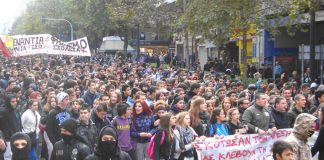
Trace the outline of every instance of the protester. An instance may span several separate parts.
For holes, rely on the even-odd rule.
[[[33,100],[29,100],[28,104],[27,105],[27,110],[22,114],[21,119],[22,128],[22,132],[27,134],[30,138],[31,142],[31,149],[30,153],[29,160],[37,160],[37,155],[36,151],[37,149],[37,145],[39,134],[39,128],[38,126],[40,122],[40,116],[38,112],[39,102],[40,101]]]
[[[324,139],[323,141],[324,135],[324,107],[323,104],[319,110],[319,114],[318,116],[320,120],[320,130],[317,138],[314,145],[311,149],[312,156],[315,156],[318,151],[319,153],[318,158],[319,160],[323,160],[324,158],[324,148],[323,143]]]
[[[157,129],[154,141],[154,160],[162,160],[160,159],[168,160],[172,160],[173,158],[173,150],[175,150],[174,147],[173,133],[173,129],[172,129],[176,124],[176,117],[170,113],[163,115],[160,119],[160,124],[158,129]],[[159,143],[162,141],[162,144]],[[164,137],[163,135],[164,133]]]
[[[106,126],[111,124],[111,123],[107,116],[107,110],[108,110],[106,105],[101,104],[99,105],[92,111],[91,115],[91,119],[94,124],[95,124],[97,131],[97,135],[99,135],[101,129]]]
[[[0,160],[4,160],[3,154],[6,150],[6,142],[3,136],[3,134],[1,130],[0,131]]]
[[[191,118],[190,123],[191,121],[191,127],[194,128],[194,129],[199,136],[209,136],[210,134],[210,120],[208,116],[207,109],[207,105],[204,98],[200,97],[197,97],[196,99],[191,102],[191,107],[190,105],[189,113]]]
[[[177,125],[175,130],[174,131],[175,150],[174,157],[175,160],[185,159],[186,160],[193,160],[194,158],[194,143],[196,137],[198,137],[197,133],[196,133],[192,127],[190,127],[190,117],[188,112],[180,112],[177,116]]]
[[[288,120],[287,109],[287,103],[285,98],[283,97],[278,97],[275,99],[275,103],[273,107],[271,107],[271,114],[275,121],[275,125],[277,129],[290,128]]]
[[[285,140],[292,146],[293,150],[293,160],[308,160],[312,159],[312,155],[310,147],[307,143],[308,142],[308,138],[312,136],[314,134],[316,117],[306,113],[301,113],[296,118],[294,126],[293,131]]]
[[[275,142],[274,143],[271,150],[273,154],[272,153],[272,158],[275,160],[293,160],[293,149],[291,145],[283,140],[279,140]]]
[[[64,160],[71,159],[84,160],[87,156],[91,154],[91,151],[89,147],[82,137],[80,137],[77,133],[77,122],[75,119],[69,118],[62,122],[60,126],[60,134],[62,138],[61,140],[55,143],[53,149],[50,160]]]
[[[97,130],[95,123],[91,120],[91,113],[89,108],[85,106],[82,106],[80,109],[80,116],[77,122],[78,127],[77,128],[77,134],[83,138],[86,142],[86,143],[90,148],[93,153],[93,151],[96,145],[98,137]]]
[[[31,149],[31,142],[29,136],[26,134],[21,132],[17,132],[11,136],[10,141],[10,147],[12,152],[12,156],[11,160],[29,160],[29,157]]]
[[[6,144],[7,148],[4,154],[4,159],[7,160],[11,160],[12,155],[10,141],[10,136],[17,132],[21,131],[20,117],[20,113],[15,111],[17,104],[17,99],[15,95],[13,94],[8,94],[2,97],[1,97],[4,103],[0,104],[3,105],[5,105],[0,107],[0,123],[1,121],[0,129],[3,133],[3,136],[6,141]]]
[[[287,119],[288,117],[288,123],[291,129],[294,125],[294,123],[297,116],[302,113],[306,113],[307,111],[305,110],[305,106],[306,100],[305,96],[301,94],[297,94],[294,99],[295,101],[294,105],[292,106],[288,112]]]
[[[111,124],[116,128],[118,136],[118,145],[122,151],[123,151],[127,152],[132,159],[136,159],[136,155],[134,146],[132,145],[131,140],[130,127],[132,123],[131,119],[127,116],[127,110],[129,107],[130,106],[126,103],[118,103],[116,107],[118,115],[113,119]]]
[[[265,94],[263,93],[259,93],[255,95],[255,104],[244,111],[243,118],[242,117],[243,122],[241,122],[245,125],[248,125],[249,129],[248,129],[250,133],[269,134],[273,134],[271,133],[277,130],[274,124],[274,120],[269,111],[265,109],[267,103],[267,99]]]
[[[68,112],[66,108],[69,103],[69,98],[68,94],[64,92],[61,92],[57,94],[58,105],[55,109],[51,110],[49,114],[46,122],[46,126],[45,130],[47,134],[49,139],[53,145],[58,141],[61,139],[60,133],[60,129],[59,125],[65,120],[71,117],[69,112]]]
[[[240,121],[240,114],[238,109],[236,108],[232,108],[228,110],[227,115],[228,121],[226,126],[227,126],[228,131],[228,135],[240,134],[244,134],[247,133],[248,129],[248,127],[247,126],[243,126]]]
[[[137,143],[136,146],[136,152],[137,160],[140,160],[148,157],[146,152],[150,139],[155,132],[154,125],[154,121],[155,123],[154,117],[152,114],[152,112],[146,102],[142,100],[138,100],[134,102],[133,111],[133,116],[131,130],[131,137],[135,139]]]
[[[121,150],[118,145],[118,134],[116,130],[113,127],[109,126],[105,126],[100,132],[98,141],[97,146],[95,149],[94,153],[88,156],[85,160],[132,160],[127,153]]]
[[[221,136],[221,135],[225,136],[229,135],[228,131],[228,127],[226,123],[224,123],[225,119],[225,114],[223,109],[218,107],[219,108],[215,108],[215,109],[212,113],[211,119],[210,132],[210,136],[212,137],[217,136]]]

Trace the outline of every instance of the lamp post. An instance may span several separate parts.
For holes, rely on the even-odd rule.
[[[63,21],[67,22],[70,26],[71,32],[71,41],[73,41],[73,27],[71,22],[65,19],[60,19],[48,18],[44,16],[42,16],[41,19],[43,22],[44,24],[45,22],[45,20],[54,21]]]

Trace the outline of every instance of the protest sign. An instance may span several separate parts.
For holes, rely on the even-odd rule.
[[[13,52],[13,56],[23,56],[37,54],[47,54],[62,55],[83,56],[91,56],[88,42],[86,37],[69,42],[63,42],[55,37],[48,34],[40,34],[38,35],[21,35],[13,36],[13,46],[12,48]]]
[[[280,129],[275,132],[271,135],[267,135],[249,134],[233,136],[226,136],[222,139],[208,138],[202,142],[198,142],[197,149],[198,156],[200,160],[267,160],[271,159],[272,154],[271,149],[274,142],[279,139],[283,139],[289,136],[293,129]],[[315,133],[309,140],[309,144],[313,145],[317,137],[318,133]]]

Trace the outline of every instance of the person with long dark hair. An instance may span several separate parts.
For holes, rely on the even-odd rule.
[[[136,150],[136,152],[137,160],[141,160],[148,157],[146,151],[150,141],[150,139],[155,132],[154,125],[155,120],[151,110],[145,101],[141,100],[136,100],[133,106],[133,116],[131,130],[131,137],[134,138],[137,143]]]
[[[228,130],[228,126],[224,123],[225,119],[225,114],[223,109],[218,107],[219,108],[214,108],[216,109],[212,112],[211,123],[210,132],[210,136],[216,136],[214,135],[221,136],[221,135],[225,136],[229,135]]]
[[[162,159],[167,160],[172,160],[173,158],[172,150],[174,150],[173,146],[173,131],[172,127],[175,126],[176,122],[176,117],[170,113],[163,115],[160,119],[160,124],[158,129],[157,129],[154,141],[154,160],[158,160]],[[164,140],[163,141],[161,145],[160,143],[162,139]],[[164,137],[164,138],[165,139],[161,138]]]
[[[311,149],[312,155],[313,157],[318,151],[319,153],[318,159],[320,160],[324,160],[324,145],[323,140],[324,142],[324,105],[323,103],[319,105],[320,109],[319,110],[319,114],[318,116],[320,120],[320,129],[319,134],[316,140],[314,145]]]

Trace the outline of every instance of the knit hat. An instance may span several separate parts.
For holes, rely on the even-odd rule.
[[[63,128],[68,131],[73,135],[76,135],[77,129],[77,121],[74,119],[70,118],[68,119],[67,119],[60,124],[60,127]]]
[[[62,102],[64,98],[68,96],[68,94],[64,92],[61,92],[57,94],[57,97],[58,103]]]
[[[154,103],[154,112],[156,113],[161,110],[166,110],[167,104],[162,100],[158,100],[158,101]]]

